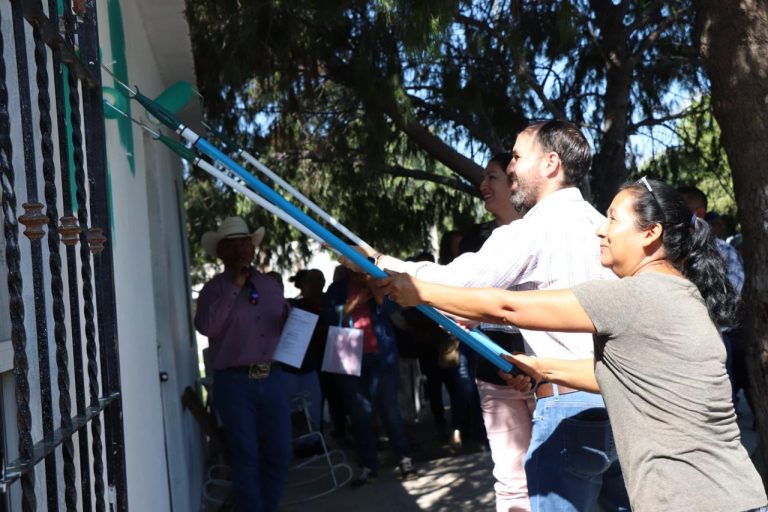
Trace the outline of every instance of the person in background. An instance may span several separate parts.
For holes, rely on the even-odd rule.
[[[291,282],[299,291],[299,295],[295,298],[299,298],[303,296],[303,291],[308,273],[309,271],[306,269],[301,269],[296,272],[296,274],[288,278],[289,282]]]
[[[393,326],[389,317],[399,307],[378,292],[378,288],[361,274],[350,272],[348,277],[331,284],[326,294],[324,312],[328,325],[349,326],[363,330],[363,352],[360,376],[346,375],[334,375],[350,417],[361,468],[358,476],[352,481],[352,487],[356,488],[366,484],[377,477],[378,463],[376,449],[376,438],[373,426],[373,412],[377,412],[387,432],[392,449],[397,457],[402,478],[406,479],[415,474],[413,465],[398,402],[398,355]]]
[[[450,399],[451,431],[455,432],[459,441],[453,444],[456,448],[460,447],[461,438],[459,433],[466,434],[469,422],[469,408],[475,387],[469,373],[467,359],[460,355],[457,341],[415,308],[407,308],[402,311],[405,325],[404,331],[398,332],[398,343],[400,355],[409,354],[418,359],[420,371],[426,380],[425,384],[428,399],[438,436],[441,440],[449,440],[443,400],[443,384],[446,388]],[[423,253],[407,259],[409,261],[434,261],[430,253]],[[449,232],[441,239],[441,249],[451,240],[453,232]]]
[[[332,282],[336,283],[335,282],[343,280],[347,278],[349,274],[348,269],[342,265],[338,265],[334,268],[334,272],[332,278]]]
[[[265,275],[271,278],[276,281],[277,284],[279,285],[280,289],[284,291],[284,283],[283,283],[281,274],[278,272],[273,270],[265,273]]]
[[[291,279],[301,291],[299,298],[289,299],[291,306],[315,314],[319,317],[300,368],[296,368],[283,364],[285,391],[291,404],[295,408],[300,405],[306,404],[312,431],[320,433],[322,425],[322,407],[323,395],[319,375],[325,348],[328,326],[322,317],[325,282],[325,277],[319,269],[301,270]],[[298,444],[294,443],[294,453],[298,456],[303,457],[321,453],[322,446],[316,437],[311,437]]]
[[[461,243],[462,235],[459,230],[451,230],[443,234],[440,241],[439,248],[439,255],[438,262],[442,265],[446,265],[455,259],[460,254],[459,249]]]
[[[209,338],[210,360],[213,370],[213,404],[221,419],[231,456],[232,494],[238,511],[269,512],[276,511],[281,498],[291,457],[290,437],[291,433],[289,405],[284,390],[283,373],[279,364],[273,363],[272,357],[289,310],[281,288],[273,279],[255,269],[252,264],[256,249],[265,234],[263,227],[251,233],[245,221],[239,217],[230,217],[223,220],[216,231],[206,232],[202,238],[202,247],[209,256],[220,258],[225,269],[205,284],[199,295],[194,322],[196,329]]]

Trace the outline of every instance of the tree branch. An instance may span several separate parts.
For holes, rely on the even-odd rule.
[[[373,169],[385,174],[392,176],[401,177],[418,180],[428,181],[460,191],[476,197],[480,196],[479,191],[476,187],[463,180],[439,175],[426,171],[406,168],[398,165],[392,166],[381,164],[379,165],[374,165]],[[360,164],[370,168],[370,165],[360,162]]]
[[[688,11],[688,7],[686,7],[676,12],[675,14],[664,19],[659,23],[656,29],[643,39],[635,51],[630,57],[630,66],[634,68],[637,63],[641,60],[643,55],[657,40],[666,29],[673,24],[679,22],[681,15]]]
[[[522,56],[521,57],[517,68],[518,72],[517,74],[530,86],[544,106],[556,119],[566,119],[565,113],[549,98],[547,96],[541,84],[536,79]]]
[[[469,158],[460,153],[450,146],[415,119],[411,112],[404,112],[402,107],[395,98],[395,91],[384,88],[373,92],[357,87],[358,73],[343,62],[337,61],[328,64],[329,75],[336,82],[354,90],[370,104],[381,110],[386,116],[390,118],[396,127],[408,136],[410,140],[420,147],[429,155],[463,178],[475,185],[479,185],[484,169]],[[387,82],[382,80],[382,85]]]
[[[356,168],[372,169],[387,175],[431,182],[454,189],[479,198],[479,191],[477,187],[463,179],[440,175],[427,171],[415,169],[410,169],[400,165],[389,165],[381,163],[374,163],[358,158],[350,160]],[[333,163],[338,161],[317,151],[307,150],[293,153],[277,153],[272,156],[280,162],[300,160],[306,160],[319,163]]]
[[[636,123],[629,124],[629,129],[633,131],[644,126],[653,126],[660,125],[666,122],[682,119],[690,115],[705,110],[701,107],[692,106],[679,112],[678,113],[660,117],[648,117]]]
[[[503,144],[492,126],[484,126],[472,119],[471,115],[465,112],[454,109],[450,109],[435,105],[421,98],[412,95],[408,95],[409,100],[413,103],[429,111],[452,121],[468,130],[470,134],[479,140],[490,148],[495,152],[501,151]]]

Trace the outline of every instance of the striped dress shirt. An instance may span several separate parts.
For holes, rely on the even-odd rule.
[[[601,266],[599,256],[599,241],[595,231],[606,221],[604,217],[585,201],[577,188],[571,187],[553,192],[542,199],[521,219],[495,229],[479,252],[462,254],[447,266],[428,262],[406,262],[388,256],[380,257],[379,266],[392,271],[409,273],[425,281],[464,287],[491,287],[515,290],[562,289],[590,280],[616,277],[611,271]],[[539,357],[567,359],[581,359],[593,357],[592,334],[533,331],[521,329],[526,345],[526,352]],[[483,325],[486,330],[498,329],[503,326]]]

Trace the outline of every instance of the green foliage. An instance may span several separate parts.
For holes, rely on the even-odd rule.
[[[714,117],[709,97],[703,97],[688,110],[692,113],[676,122],[674,130],[678,143],[666,148],[661,154],[639,166],[633,173],[637,177],[644,175],[652,175],[676,186],[685,185],[695,185],[708,196],[709,210],[732,218],[736,217],[736,206],[730,167],[721,140],[720,129]]]
[[[481,164],[496,152],[510,149],[518,131],[535,119],[567,116],[588,131],[598,155],[626,146],[631,135],[650,132],[659,123],[673,123],[681,110],[679,94],[700,86],[701,78],[691,39],[690,2],[623,2],[553,1],[542,2],[455,0],[286,0],[276,1],[186,0],[199,85],[209,123],[222,130],[376,247],[402,256],[425,248],[431,227],[450,228],[476,221],[483,215],[480,203],[467,194],[479,173],[456,162],[467,157]],[[307,256],[303,245],[295,254],[285,249],[297,234],[259,212],[252,212],[262,223],[272,223],[266,249],[286,265]],[[593,178],[607,175],[627,177],[627,161],[622,150],[610,161],[596,159]],[[192,179],[189,203],[219,189]],[[193,219],[190,212],[192,239],[215,218]],[[216,214],[236,204],[224,194]],[[425,134],[434,134],[447,146],[437,147]],[[213,208],[194,208],[190,211],[213,212]]]

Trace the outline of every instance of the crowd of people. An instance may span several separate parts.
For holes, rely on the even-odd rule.
[[[239,510],[276,511],[292,457],[316,454],[318,446],[291,442],[291,399],[303,396],[314,429],[338,438],[351,434],[360,467],[351,487],[372,483],[378,472],[376,423],[383,428],[403,479],[416,475],[412,448],[401,409],[400,362],[405,356],[417,361],[438,435],[453,443],[491,449],[497,511],[680,511],[768,511],[763,483],[741,444],[736,418],[736,391],[744,386],[743,345],[739,328],[738,299],[745,274],[737,248],[714,235],[705,195],[695,187],[676,188],[646,177],[622,187],[604,217],[584,200],[578,187],[592,163],[589,144],[577,126],[560,120],[534,123],[519,134],[511,153],[493,156],[485,169],[479,192],[493,220],[443,235],[438,262],[428,253],[404,260],[359,248],[391,277],[373,281],[346,260],[324,292],[325,277],[318,269],[302,270],[292,278],[301,295],[288,301],[277,281],[251,264],[264,229],[251,232],[242,218],[230,217],[202,238],[205,251],[223,262],[224,270],[205,285],[197,302],[196,328],[210,339],[214,403],[230,447],[234,500]],[[413,307],[422,304],[435,306],[468,326],[477,326],[506,352],[518,371],[507,375],[452,338]],[[319,317],[300,368],[274,362],[272,357],[283,325],[292,307],[315,313]],[[350,327],[363,333],[359,375],[321,372],[329,326]],[[450,424],[445,420],[443,385],[450,400]]]

